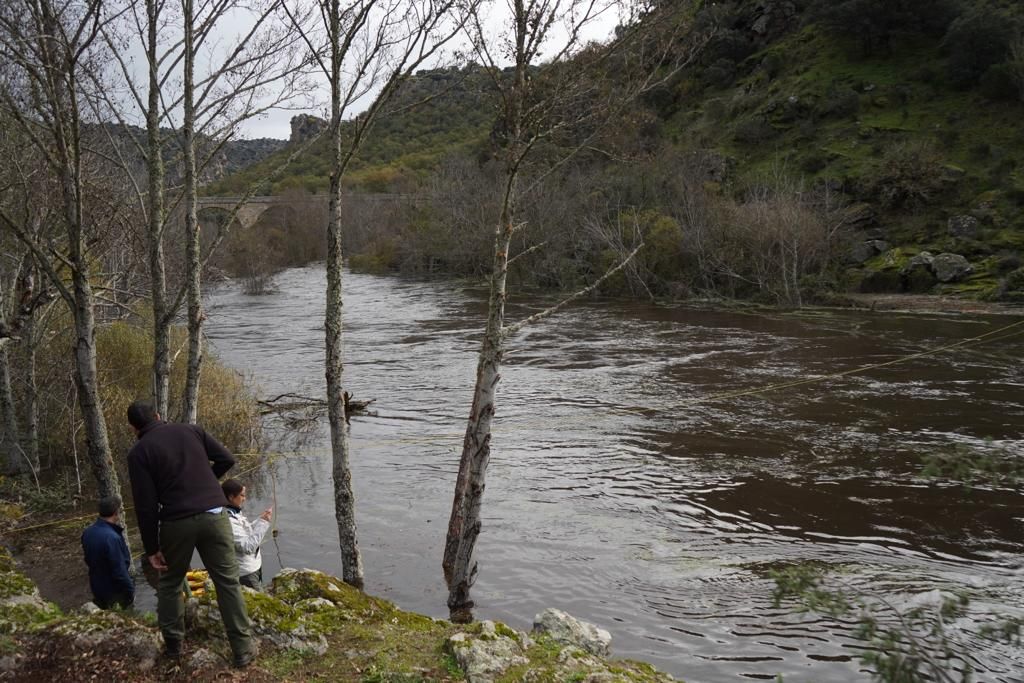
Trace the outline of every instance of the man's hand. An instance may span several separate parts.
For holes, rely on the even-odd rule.
[[[268,507],[262,514],[261,512],[260,518],[266,521],[271,521],[273,511],[273,507]]]
[[[147,557],[147,558],[151,566],[158,571],[165,571],[169,568],[161,551],[156,553]]]

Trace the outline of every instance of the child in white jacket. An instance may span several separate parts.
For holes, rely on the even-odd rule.
[[[227,509],[233,532],[239,568],[239,580],[242,585],[258,590],[262,589],[262,560],[260,552],[260,546],[270,526],[272,508],[268,508],[255,520],[251,522],[242,514],[241,509],[246,499],[246,487],[235,479],[227,479],[221,485],[229,505]]]

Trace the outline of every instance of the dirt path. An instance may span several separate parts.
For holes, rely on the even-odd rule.
[[[81,532],[93,520],[85,519],[26,531],[8,530],[4,535],[6,544],[10,547],[20,569],[37,584],[43,598],[56,603],[64,610],[81,607],[84,603],[92,599],[88,581],[88,571],[83,559],[80,541]],[[65,518],[70,514],[54,515],[54,520]],[[35,520],[36,525],[46,521]]]

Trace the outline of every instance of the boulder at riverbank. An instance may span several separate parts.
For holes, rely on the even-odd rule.
[[[307,569],[283,569],[266,593],[244,590],[260,652],[257,662],[243,673],[228,669],[228,651],[212,589],[190,602],[185,656],[177,663],[160,658],[161,639],[151,614],[92,611],[65,612],[41,598],[35,584],[17,569],[10,555],[0,548],[0,677],[21,680],[129,680],[241,680],[252,681],[301,680],[326,677],[339,681],[394,680],[495,681],[607,681],[666,682],[674,680],[643,663],[606,659],[608,633],[553,609],[539,616],[533,634],[520,633],[500,623],[488,622],[460,625],[401,610],[386,600],[369,596],[324,573]]]

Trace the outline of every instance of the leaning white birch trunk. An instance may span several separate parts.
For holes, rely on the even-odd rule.
[[[487,322],[478,364],[472,403],[465,436],[447,535],[442,567],[449,593],[447,604],[453,621],[470,621],[473,604],[469,594],[478,568],[473,561],[473,553],[481,525],[479,514],[485,488],[485,478],[490,456],[491,424],[495,411],[496,386],[499,380],[504,347],[504,323],[509,252],[514,231],[515,203],[519,164],[523,150],[522,112],[526,89],[526,69],[528,61],[524,56],[524,31],[516,31],[516,67],[505,111],[505,121],[510,134],[510,143],[506,152],[505,183],[500,216],[496,226]],[[516,9],[522,11],[522,0],[516,0]]]
[[[472,405],[466,430],[442,565],[449,592],[447,602],[453,621],[468,621],[471,617],[469,611],[473,606],[469,591],[476,576],[476,566],[471,559],[481,527],[480,513],[485,487],[485,476],[490,457],[491,425],[495,410],[496,387],[499,381],[504,345],[503,335],[508,256],[513,230],[510,199],[506,198],[506,207],[495,235],[494,258],[491,280],[487,323],[478,362]]]
[[[184,204],[186,244],[188,356],[186,379],[180,421],[193,424],[197,422],[199,385],[202,360],[202,329],[203,317],[201,294],[201,269],[199,224],[198,220],[195,136],[194,75],[194,13],[192,0],[184,0],[184,37],[183,124]]]
[[[325,323],[325,371],[332,454],[332,467],[335,501],[335,511],[342,562],[342,579],[349,584],[362,589],[364,578],[362,562],[358,544],[350,464],[349,431],[345,413],[343,376],[342,267],[342,249],[341,242],[342,222],[341,209],[344,160],[342,141],[342,98],[341,81],[342,75],[341,16],[338,0],[331,0],[329,26],[331,46],[331,137],[332,165],[327,232],[327,281]]]
[[[470,591],[477,574],[477,565],[473,560],[475,545],[481,529],[481,512],[491,445],[491,426],[496,408],[496,388],[499,381],[502,358],[506,342],[525,327],[555,313],[570,303],[594,290],[629,263],[643,247],[642,242],[615,266],[604,273],[599,279],[549,308],[509,326],[504,325],[507,273],[509,260],[507,255],[514,227],[508,210],[496,237],[494,271],[492,276],[488,321],[478,363],[473,401],[464,442],[446,542],[443,569],[449,592],[447,603],[452,621],[463,622],[472,620]]]
[[[557,167],[587,145],[588,136],[540,175],[535,175],[523,192],[517,187],[522,167],[534,145],[559,130],[589,120],[591,113],[585,93],[588,79],[579,77],[537,94],[526,74],[541,55],[542,45],[549,64],[569,61],[575,48],[583,47],[584,28],[604,11],[592,0],[567,0],[563,3],[535,3],[524,0],[511,0],[503,6],[509,11],[509,34],[501,44],[500,55],[512,54],[514,70],[507,87],[499,80],[494,83],[501,93],[503,130],[507,141],[503,151],[505,162],[505,188],[496,234],[488,316],[456,484],[442,565],[449,593],[447,602],[453,622],[472,619],[470,591],[478,570],[472,558],[481,527],[480,517],[491,445],[491,424],[495,414],[496,394],[505,342],[525,326],[556,312],[570,302],[593,290],[632,260],[643,243],[598,280],[546,310],[506,327],[504,319],[509,248],[517,226],[516,205]],[[487,21],[473,7],[474,19],[472,23],[473,43],[479,58],[496,73],[505,71],[495,60]],[[547,46],[550,28],[563,23],[569,32],[561,48]],[[653,84],[647,76],[629,89],[625,102]],[[660,58],[648,63],[666,65]],[[664,69],[667,74],[675,73],[675,68]]]

